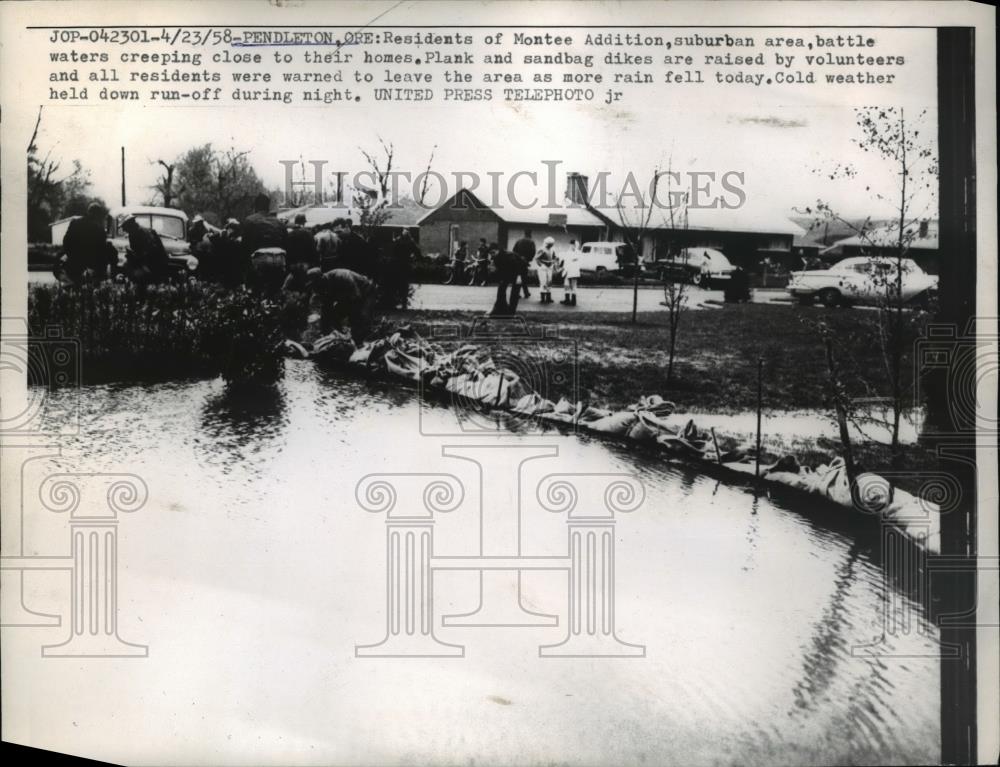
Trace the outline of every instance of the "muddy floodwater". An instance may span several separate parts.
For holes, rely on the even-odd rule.
[[[417,394],[339,377],[305,362],[288,362],[284,381],[272,395],[248,400],[226,396],[221,381],[92,387],[55,394],[49,404],[53,420],[79,405],[79,429],[31,471],[130,472],[143,478],[150,492],[145,508],[120,520],[119,635],[149,645],[149,658],[92,663],[38,658],[39,639],[59,638],[59,628],[10,638],[24,644],[27,661],[5,674],[32,674],[37,696],[4,729],[47,733],[34,744],[126,763],[204,761],[219,764],[429,763],[561,764],[571,753],[579,764],[918,764],[939,761],[939,666],[936,630],[924,622],[920,608],[884,578],[878,529],[794,499],[761,497],[657,458],[583,436],[496,432],[458,433],[448,406],[420,407]],[[386,633],[386,516],[360,508],[355,486],[365,475],[451,471],[466,487],[457,509],[435,517],[434,553],[468,557],[477,552],[479,503],[519,508],[524,555],[563,555],[567,548],[566,517],[538,507],[534,486],[548,473],[635,473],[646,496],[636,511],[617,515],[615,531],[615,630],[620,641],[646,648],[637,658],[539,657],[538,646],[558,644],[568,631],[565,572],[525,572],[521,604],[558,618],[557,626],[447,626],[441,616],[476,610],[478,573],[458,570],[434,574],[434,633],[441,642],[464,647],[464,658],[358,658],[355,645],[378,643]],[[559,454],[527,463],[520,481],[486,482],[469,461],[442,457],[446,446],[465,445],[554,445]],[[885,604],[913,616],[907,628],[882,638]],[[36,587],[36,598],[58,613],[59,581]]]

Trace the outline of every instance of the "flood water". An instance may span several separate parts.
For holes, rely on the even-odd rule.
[[[51,741],[73,752],[132,762],[180,762],[197,754],[214,763],[522,763],[644,764],[740,764],[929,763],[939,760],[939,667],[936,631],[924,623],[916,604],[911,628],[880,643],[875,657],[856,650],[881,636],[883,604],[908,599],[886,591],[878,531],[787,500],[765,497],[593,438],[557,434],[428,436],[455,423],[444,405],[421,412],[415,394],[324,373],[307,362],[290,362],[275,394],[247,401],[225,395],[221,381],[85,388],[80,396],[80,427],[45,470],[134,472],[150,487],[148,506],[120,522],[120,635],[150,645],[150,658],[100,667],[33,661],[44,697],[35,708],[33,727],[49,727]],[[435,633],[441,641],[465,645],[464,658],[356,658],[354,645],[378,642],[385,633],[385,517],[359,509],[354,485],[372,472],[452,471],[471,487],[478,479],[470,462],[442,458],[442,446],[478,442],[484,444],[535,443],[558,446],[559,456],[533,461],[526,483],[552,472],[633,472],[645,486],[645,503],[632,514],[619,514],[615,533],[617,632],[621,640],[646,646],[644,658],[539,658],[537,645],[558,643],[565,632],[566,574],[541,572],[525,574],[523,600],[539,612],[559,614],[561,627],[442,627],[440,615],[475,609],[476,573],[450,572],[435,574]],[[565,518],[537,508],[531,489],[522,491],[526,555],[566,553]],[[435,554],[474,554],[476,493],[473,488],[454,512],[436,518]],[[145,726],[143,738],[102,738],[102,733]]]

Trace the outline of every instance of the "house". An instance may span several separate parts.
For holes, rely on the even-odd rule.
[[[783,264],[788,268],[800,268],[801,260],[794,247],[795,240],[807,233],[784,212],[750,204],[735,209],[717,208],[701,208],[671,209],[667,206],[643,207],[637,199],[629,208],[613,212],[619,223],[612,229],[616,239],[623,239],[622,224],[633,230],[645,228],[641,246],[641,257],[646,262],[661,260],[683,248],[705,247],[722,251],[733,265],[756,272],[764,259]]]
[[[823,246],[809,235],[808,231],[806,234],[794,236],[792,244],[792,254],[794,257],[792,265],[788,268],[795,269],[804,268],[812,268],[819,258],[819,254]]]
[[[628,197],[625,209],[596,207],[591,203],[587,175],[568,173],[565,194],[557,205],[539,204],[528,209],[502,203],[489,205],[470,190],[464,188],[420,219],[421,243],[425,253],[450,253],[454,243],[464,241],[472,250],[481,238],[508,248],[528,230],[539,245],[546,236],[555,238],[557,249],[567,247],[571,238],[582,244],[594,241],[624,241],[624,229],[645,228],[640,255],[646,263],[665,258],[671,253],[686,247],[706,247],[723,251],[732,263],[755,270],[764,258],[786,262],[789,268],[801,268],[801,255],[793,246],[795,239],[804,237],[806,231],[782,212],[748,205],[735,209],[716,208],[688,209],[681,214],[658,204],[654,209],[642,208],[638,199]]]
[[[463,187],[438,207],[428,212],[419,219],[421,246],[425,254],[450,254],[455,242],[466,242],[471,252],[483,238],[489,243],[495,242],[503,249],[510,249],[527,231],[539,247],[544,239],[551,236],[555,239],[557,249],[567,248],[572,238],[582,243],[606,238],[609,222],[591,209],[573,191],[571,186],[566,195],[554,205],[539,204],[530,208],[517,207],[507,200],[485,202],[470,190]]]
[[[826,259],[838,259],[858,256],[877,257],[893,257],[897,254],[899,225],[891,223],[877,224],[864,234],[858,234],[839,240],[819,254]],[[913,260],[926,272],[935,275],[939,273],[939,221],[927,219],[904,230],[904,238],[907,242],[905,256]]]

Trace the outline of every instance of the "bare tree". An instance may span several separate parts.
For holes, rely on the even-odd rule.
[[[39,137],[42,121],[43,108],[39,107],[38,115],[27,149],[27,225],[29,242],[45,242],[49,236],[49,225],[62,216],[82,214],[91,200],[89,196],[91,184],[89,174],[78,160],[73,160],[73,170],[67,174],[60,174],[61,163],[52,158],[53,146],[43,156],[39,147]]]
[[[383,164],[375,154],[359,147],[361,152],[373,174],[379,191],[382,198],[388,198],[389,187],[395,151],[394,146],[391,142],[388,143],[378,135],[378,140],[385,156]]]
[[[394,144],[384,141],[379,135],[378,140],[384,157],[380,158],[377,152],[372,152],[359,147],[359,150],[368,164],[375,187],[354,189],[353,202],[359,213],[359,227],[364,237],[371,241],[376,229],[386,221],[390,214],[388,208],[390,204],[389,194],[391,185],[393,164],[395,157]]]
[[[806,208],[806,212],[815,215],[814,226],[834,221],[849,228],[872,258],[869,264],[869,276],[877,291],[878,343],[881,354],[891,413],[889,422],[893,466],[898,468],[902,458],[899,436],[902,417],[909,401],[904,385],[903,362],[911,323],[920,321],[919,314],[904,306],[903,280],[905,272],[911,267],[908,257],[913,241],[919,236],[921,224],[936,212],[937,159],[926,134],[921,136],[921,127],[926,111],[909,121],[902,107],[867,107],[856,110],[856,122],[861,134],[855,142],[863,151],[874,154],[892,167],[897,180],[891,192],[873,192],[874,199],[892,206],[897,213],[887,226],[874,223],[870,217],[858,224],[841,216],[827,203],[819,200],[814,208]],[[859,170],[849,165],[838,165],[828,174],[830,178],[857,178]],[[871,184],[866,184],[865,191],[871,193]]]
[[[633,290],[632,325],[637,323],[637,314],[639,276],[642,257],[644,240],[649,230],[654,210],[657,204],[656,191],[661,174],[654,168],[649,185],[648,195],[640,189],[631,173],[627,177],[621,193],[615,198],[615,206],[622,236],[631,253],[628,257],[633,269]],[[630,207],[625,201],[626,196],[635,198],[636,204]],[[626,192],[628,185],[633,188]]]
[[[677,340],[681,317],[687,306],[687,284],[682,280],[678,281],[664,278],[664,305],[667,309],[669,338],[668,343],[668,363],[666,381],[672,382]],[[664,225],[671,234],[671,239],[667,244],[668,255],[672,255],[678,245],[673,240],[676,232],[688,230],[688,195],[685,193],[679,197],[680,203],[675,205],[675,195],[672,185],[672,159],[666,172],[668,197],[667,213],[662,215]]]
[[[176,195],[183,192],[182,189],[175,192],[174,185],[174,175],[177,165],[176,161],[169,163],[161,159],[157,159],[154,163],[152,160],[150,164],[160,164],[164,169],[163,175],[157,180],[153,187],[154,192],[159,195],[161,203],[165,207],[170,207]]]
[[[437,148],[436,143],[432,148],[428,161],[426,170],[423,175],[420,187],[417,191],[416,200],[421,207],[423,207],[427,192],[430,174],[432,168],[435,152]]]

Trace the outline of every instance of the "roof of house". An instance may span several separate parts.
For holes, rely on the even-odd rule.
[[[164,215],[182,218],[189,220],[188,215],[182,210],[170,207],[138,205],[127,205],[113,208],[109,210],[109,215],[117,218],[127,214],[136,215]]]
[[[427,208],[421,205],[411,198],[404,197],[397,200],[394,204],[387,207],[386,211],[389,215],[383,225],[391,227],[404,227],[409,228],[417,226],[419,221],[427,211]]]
[[[734,232],[790,235],[802,238],[807,232],[788,217],[788,213],[761,205],[745,204],[741,207],[729,209],[721,206],[713,208],[676,207],[672,209],[669,205],[658,202],[651,207],[648,201],[628,197],[628,204],[620,211],[616,208],[603,212],[618,225],[624,224],[632,229],[646,222],[647,228],[654,230],[683,229],[702,231]]]
[[[278,219],[287,222],[293,222],[297,214],[304,214],[306,218],[305,226],[313,227],[332,223],[335,219],[353,217],[351,208],[346,206],[314,206],[310,205],[281,210],[276,213]]]
[[[841,253],[845,247],[852,247],[889,248],[898,246],[899,234],[899,225],[888,224],[876,226],[866,233],[855,235],[839,240],[820,252],[824,254],[832,254]],[[908,238],[907,249],[937,250],[939,246],[938,237],[939,233],[938,220],[928,221],[927,236],[921,238],[918,223],[904,229],[904,235]]]
[[[67,223],[79,218],[83,217],[79,215],[72,215],[74,216],[69,216],[50,223],[49,226],[51,228],[58,226],[62,224]]]
[[[312,227],[330,224],[338,218],[351,218],[356,225],[360,218],[360,211],[356,208],[349,206],[310,205],[281,210],[276,214],[280,220],[290,222],[294,221],[295,216],[301,213],[306,216],[305,226]],[[395,205],[385,208],[388,216],[381,226],[390,227],[416,227],[418,219],[424,210],[414,200],[407,198],[401,198]]]
[[[687,228],[692,230],[779,234],[803,237],[806,233],[804,229],[790,219],[787,213],[756,206],[745,205],[739,208],[687,208],[685,224],[683,212],[675,209],[673,221],[669,206],[658,204],[651,210],[636,198],[626,198],[622,212],[615,207],[603,209],[590,209],[563,197],[554,205],[550,205],[542,198],[529,208],[512,204],[501,194],[498,204],[488,204],[470,190],[462,188],[440,206],[420,216],[419,223],[457,201],[462,196],[473,206],[491,211],[504,223],[538,226],[549,226],[553,214],[566,217],[566,226],[587,227],[624,226],[635,227],[646,221],[649,229]]]
[[[491,211],[503,222],[509,224],[520,224],[543,227],[551,225],[552,216],[565,216],[565,225],[577,227],[603,227],[607,224],[598,215],[584,207],[565,198],[555,201],[556,205],[549,205],[546,200],[536,199],[531,207],[516,206],[502,191],[494,201],[492,194],[485,196],[488,203],[466,188],[462,188],[438,207],[424,213],[417,221],[421,223],[433,214],[455,204],[460,198],[467,199],[470,205]]]
[[[794,235],[792,246],[798,248],[815,248],[817,250],[824,246],[817,242],[810,237],[810,233],[807,232],[800,235]]]

